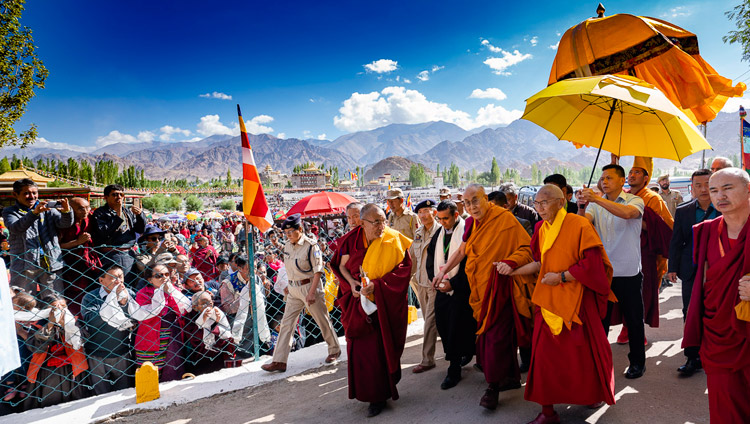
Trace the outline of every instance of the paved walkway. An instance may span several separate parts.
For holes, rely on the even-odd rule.
[[[158,410],[134,413],[116,419],[115,423],[169,423],[173,424],[200,423],[242,424],[247,423],[349,423],[364,420],[367,405],[347,398],[346,362],[304,370],[294,367],[295,358],[290,358],[292,367],[282,378],[267,383],[259,382],[256,386]],[[676,368],[685,362],[680,347],[682,337],[681,288],[677,285],[664,291],[661,296],[661,328],[646,330],[648,341],[646,374],[638,380],[627,380],[622,375],[627,366],[627,346],[612,344],[615,367],[617,404],[593,410],[580,406],[558,405],[556,409],[565,423],[705,423],[709,422],[705,375],[701,372],[690,378],[679,378]],[[483,409],[478,404],[486,386],[482,375],[470,365],[464,368],[462,381],[457,387],[443,392],[439,387],[447,369],[447,363],[440,358],[436,369],[417,375],[410,371],[420,360],[421,336],[409,336],[402,360],[404,375],[398,387],[401,397],[397,402],[389,401],[389,406],[381,415],[368,421],[375,423],[460,423],[493,422],[526,423],[538,414],[540,407],[523,399],[523,389],[505,392],[500,395],[500,407],[494,412]],[[610,334],[611,342],[619,332],[620,326],[614,326]]]

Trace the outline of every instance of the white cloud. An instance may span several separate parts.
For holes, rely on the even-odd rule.
[[[430,79],[429,75],[429,71],[425,70],[423,70],[418,74],[416,78],[420,81],[425,82],[423,81],[427,81]]]
[[[286,133],[282,132],[279,133],[275,136],[280,139],[286,139],[287,136]]]
[[[207,137],[213,135],[239,135],[239,125],[236,121],[231,128],[223,124],[220,120],[219,115],[207,115],[200,118],[200,121],[197,125],[197,132]],[[252,134],[273,133],[273,128],[262,124],[267,124],[273,121],[273,117],[266,115],[258,115],[245,122],[247,132]]]
[[[469,98],[486,99],[493,99],[501,101],[507,98],[507,95],[503,91],[498,88],[489,88],[485,90],[479,89],[474,89],[469,97]]]
[[[403,87],[392,86],[384,88],[381,92],[361,93],[353,93],[350,98],[344,101],[338,115],[334,117],[334,125],[341,130],[350,132],[368,130],[394,123],[402,123],[413,124],[440,120],[453,123],[466,129],[470,129],[486,125],[501,125],[506,124],[521,116],[522,112],[517,110],[508,111],[501,107],[490,104],[478,110],[476,120],[466,112],[452,109],[446,104],[429,101],[421,92]]]
[[[72,150],[78,152],[86,152],[92,150],[92,148],[60,142],[51,142],[43,137],[38,137],[30,147],[40,148],[55,149],[63,149]]]
[[[327,137],[325,133],[321,134],[320,133],[317,137],[318,140],[326,140]]]
[[[140,131],[136,137],[140,142],[149,142],[154,141],[154,140],[156,136],[152,131]]]
[[[492,45],[488,40],[484,39],[481,42],[482,45],[488,48],[491,52],[496,53],[501,53],[503,50],[500,48]]]
[[[122,133],[116,130],[114,130],[105,136],[97,137],[96,142],[97,146],[101,147],[112,144],[119,143],[126,143],[131,144],[141,142],[137,138],[129,134]]]
[[[380,74],[383,73],[388,73],[398,69],[398,62],[388,59],[380,59],[367,64],[363,65],[367,72],[372,72]]]
[[[529,41],[529,42],[531,45],[532,46],[536,46],[538,43],[538,36],[533,36]]]
[[[186,137],[191,136],[191,131],[182,129],[178,127],[174,127],[169,125],[166,125],[162,127],[161,126],[160,130],[162,134],[158,137],[162,141],[168,141],[172,140],[172,136],[175,134],[180,134]]]
[[[507,51],[501,51],[503,57],[495,57],[487,58],[483,63],[489,66],[496,75],[511,75],[507,70],[508,68],[525,60],[532,58],[532,54],[521,54],[518,50],[514,50],[512,53]]]
[[[722,109],[721,112],[729,113],[733,113],[738,112],[740,106],[744,106],[746,110],[750,108],[750,99],[746,98],[739,98],[733,97],[735,98],[729,98]]]
[[[445,66],[432,65],[434,66],[431,68],[431,72],[434,73],[445,68]]]
[[[221,92],[217,92],[215,91],[211,93],[200,94],[199,97],[204,98],[210,98],[224,100],[232,100],[232,96]]]
[[[558,39],[558,42],[552,45],[549,45],[548,47],[553,50],[557,50],[559,46],[560,42]]]
[[[522,116],[523,112],[519,110],[513,110],[509,111],[502,107],[493,104],[489,104],[478,110],[477,115],[474,121],[474,127],[489,126],[495,126],[506,125],[513,121],[518,119]]]
[[[692,15],[692,11],[690,8],[683,6],[678,6],[671,9],[667,12],[661,15],[664,17],[669,18],[673,18],[686,17]]]
[[[403,82],[407,84],[411,84],[413,82],[409,79],[405,78],[404,77]]]

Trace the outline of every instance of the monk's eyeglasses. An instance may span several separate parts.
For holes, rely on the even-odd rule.
[[[541,208],[546,208],[550,203],[555,201],[558,200],[562,200],[560,199],[548,199],[550,200],[534,201],[533,204],[535,208],[536,208],[543,207]]]
[[[480,205],[481,199],[478,197],[468,201],[469,200],[465,200],[461,203],[463,203],[465,207],[475,206],[475,207]]]

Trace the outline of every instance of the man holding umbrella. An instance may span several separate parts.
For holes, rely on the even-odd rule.
[[[617,298],[625,323],[629,330],[630,351],[629,355],[630,365],[624,377],[631,379],[640,378],[645,371],[645,360],[642,286],[640,237],[644,207],[644,202],[640,197],[624,192],[625,174],[624,169],[615,163],[602,167],[601,185],[605,195],[600,196],[590,188],[581,189],[581,198],[589,206],[579,210],[579,214],[584,215],[591,221],[600,237],[613,268],[612,291]],[[609,301],[607,315],[604,321],[604,330],[608,333],[614,303]]]

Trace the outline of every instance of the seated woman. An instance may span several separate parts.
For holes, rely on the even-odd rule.
[[[83,372],[89,368],[82,348],[83,342],[74,316],[67,308],[66,301],[54,293],[43,299],[49,308],[37,312],[37,315],[46,317],[37,322],[32,333],[27,336],[27,345],[32,354],[27,373],[27,379],[29,383],[29,395],[23,404],[26,409],[48,406],[83,398],[88,394],[83,383]]]
[[[192,296],[192,310],[187,316],[186,332],[187,362],[186,369],[196,375],[216,371],[225,367],[225,361],[233,359],[236,349],[227,317],[219,308],[214,306],[212,295],[207,291],[199,291]]]
[[[190,310],[192,305],[189,299],[173,286],[169,279],[171,273],[166,265],[156,265],[151,268],[146,268],[144,275],[148,284],[137,292],[135,302],[128,303],[128,311],[131,317],[139,322],[135,339],[135,350],[137,366],[149,361],[159,368],[160,382],[181,379],[184,367],[183,352],[182,316]]]

